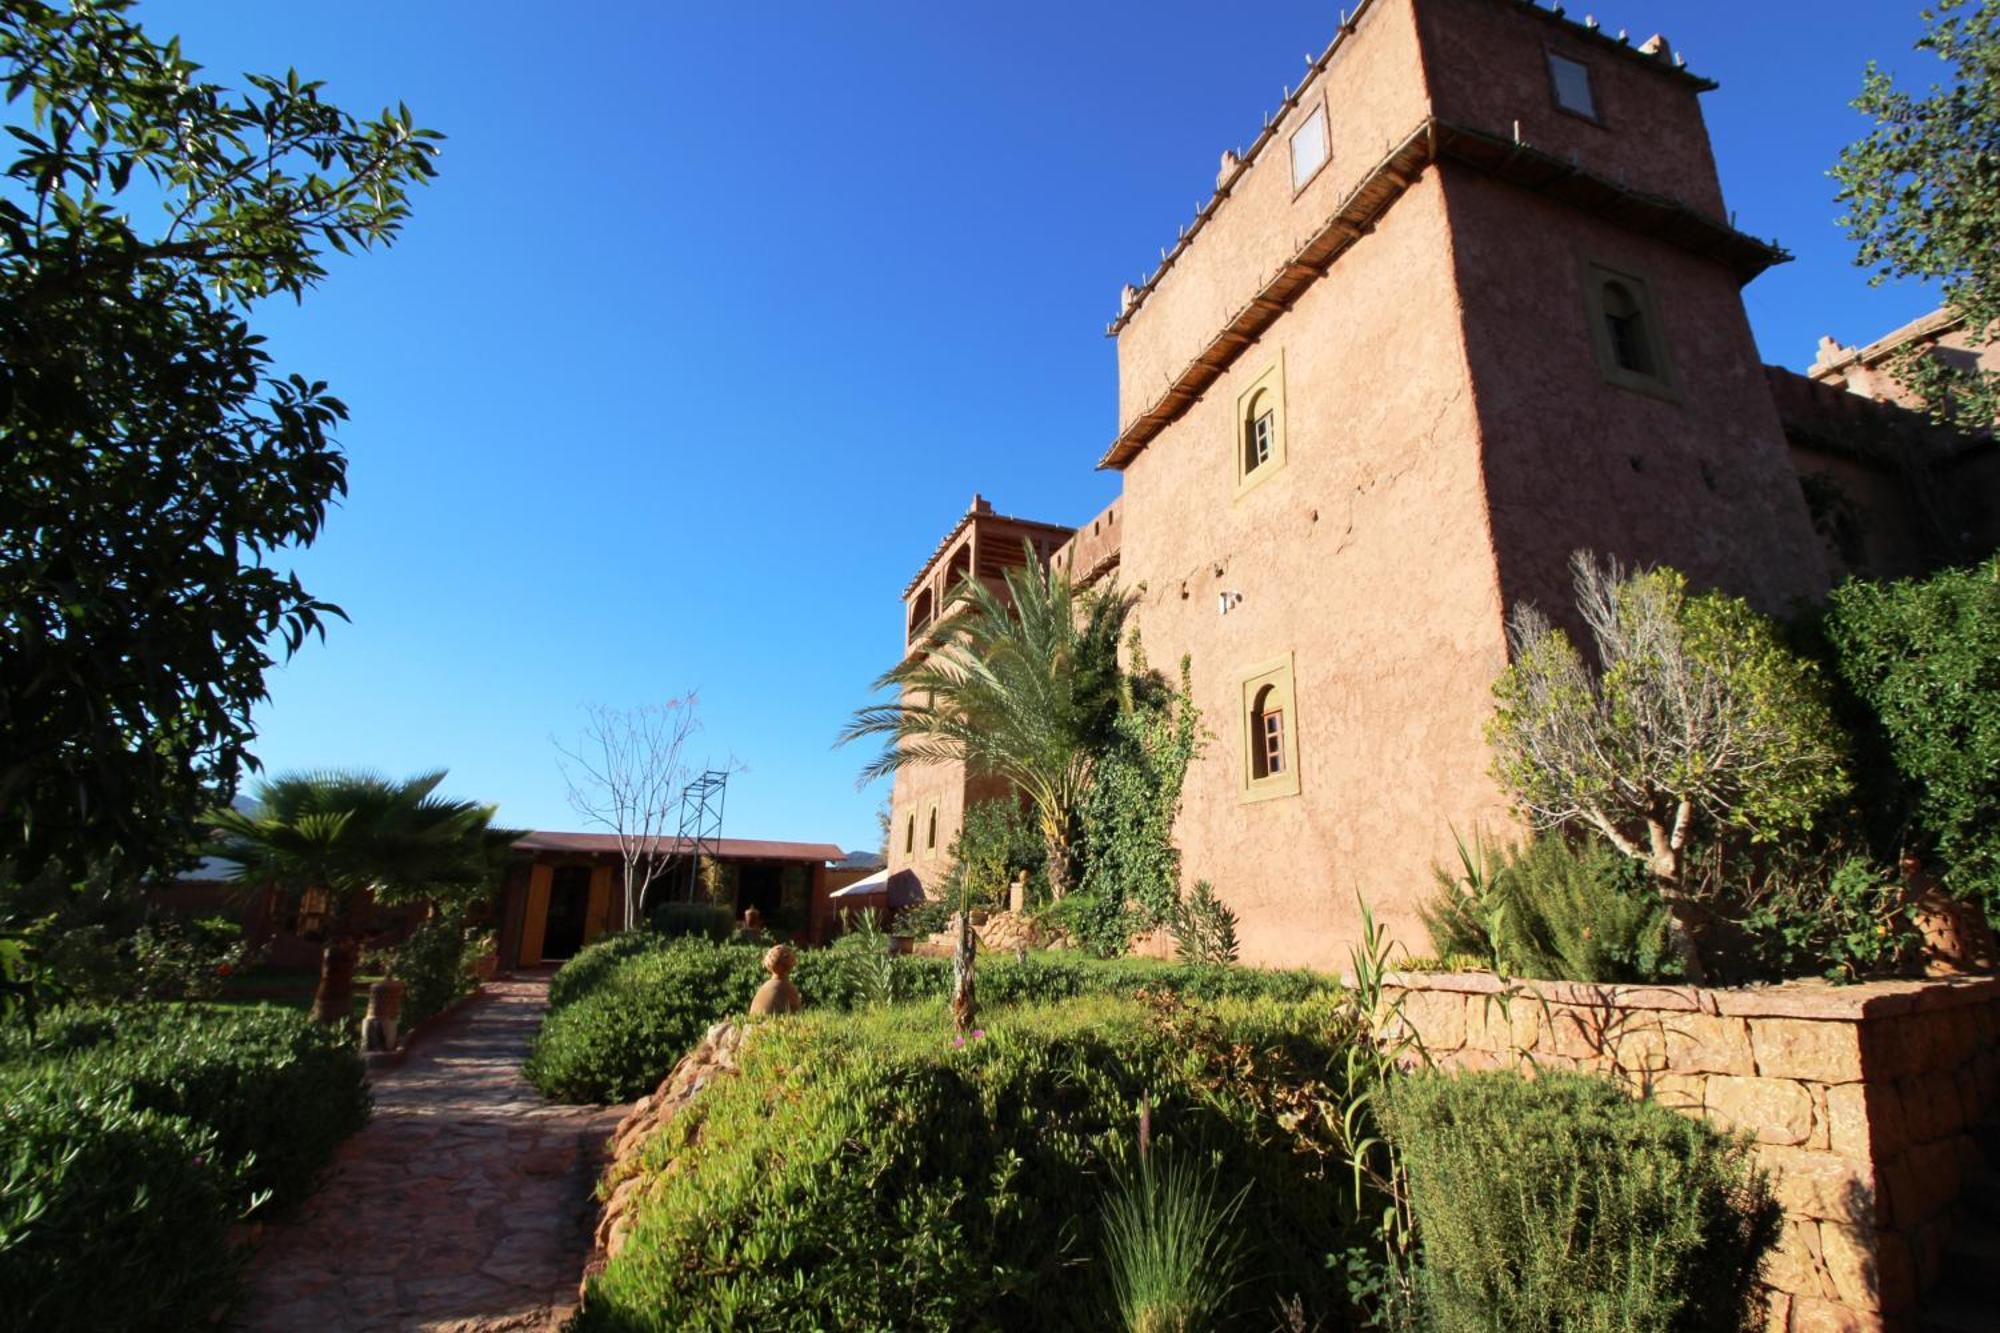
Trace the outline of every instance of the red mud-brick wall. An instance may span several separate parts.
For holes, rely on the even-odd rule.
[[[2000,1113],[2000,979],[1877,983],[1847,988],[1805,981],[1743,990],[1503,982],[1490,975],[1407,975],[1396,978],[1403,1016],[1442,1066],[1457,1068],[1564,1068],[1606,1073],[1668,1106],[1750,1135],[1785,1213],[1783,1235],[1766,1268],[1772,1331],[1895,1330],[1911,1327],[1920,1295],[1936,1283],[1960,1191],[1985,1167],[1969,1128]]]

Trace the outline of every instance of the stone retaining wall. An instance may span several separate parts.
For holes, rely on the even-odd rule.
[[[1971,1128],[2000,1114],[2000,978],[1958,979],[1835,987],[1818,981],[1739,989],[1504,982],[1491,974],[1407,974],[1393,978],[1406,1017],[1440,1064],[1458,1068],[1533,1067],[1591,1070],[1610,1074],[1663,1103],[1752,1135],[1786,1215],[1784,1234],[1767,1270],[1773,1333],[1912,1328],[1919,1296],[1936,1282],[1960,1189],[1985,1167]]]

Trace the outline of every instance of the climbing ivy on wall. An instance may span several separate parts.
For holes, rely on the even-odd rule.
[[[1149,670],[1136,632],[1131,639],[1130,670],[1122,686],[1121,706],[1105,751],[1097,757],[1093,783],[1079,813],[1083,867],[1079,891],[1062,905],[1062,921],[1086,950],[1103,957],[1125,952],[1134,934],[1171,920],[1180,895],[1180,853],[1171,840],[1188,767],[1201,750],[1204,735],[1191,693],[1189,661],[1182,659],[1178,689],[1169,686],[1161,674]]]

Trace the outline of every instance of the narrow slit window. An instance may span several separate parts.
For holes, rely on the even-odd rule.
[[[1290,141],[1293,185],[1295,193],[1304,188],[1326,162],[1328,157],[1328,130],[1325,107],[1322,103],[1310,112],[1304,122],[1292,133]]]
[[[1598,119],[1590,68],[1582,62],[1552,53],[1548,57],[1551,80],[1556,103],[1562,110],[1593,120]]]
[[[938,810],[934,805],[929,812],[926,845],[928,850],[934,850],[937,845],[938,821]]]
[[[907,821],[906,830],[905,851],[906,855],[914,852],[915,826],[915,818],[912,814]]]

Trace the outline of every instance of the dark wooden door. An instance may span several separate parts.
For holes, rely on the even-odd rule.
[[[541,956],[546,960],[570,959],[582,945],[589,906],[591,871],[590,867],[559,867],[553,873]]]

